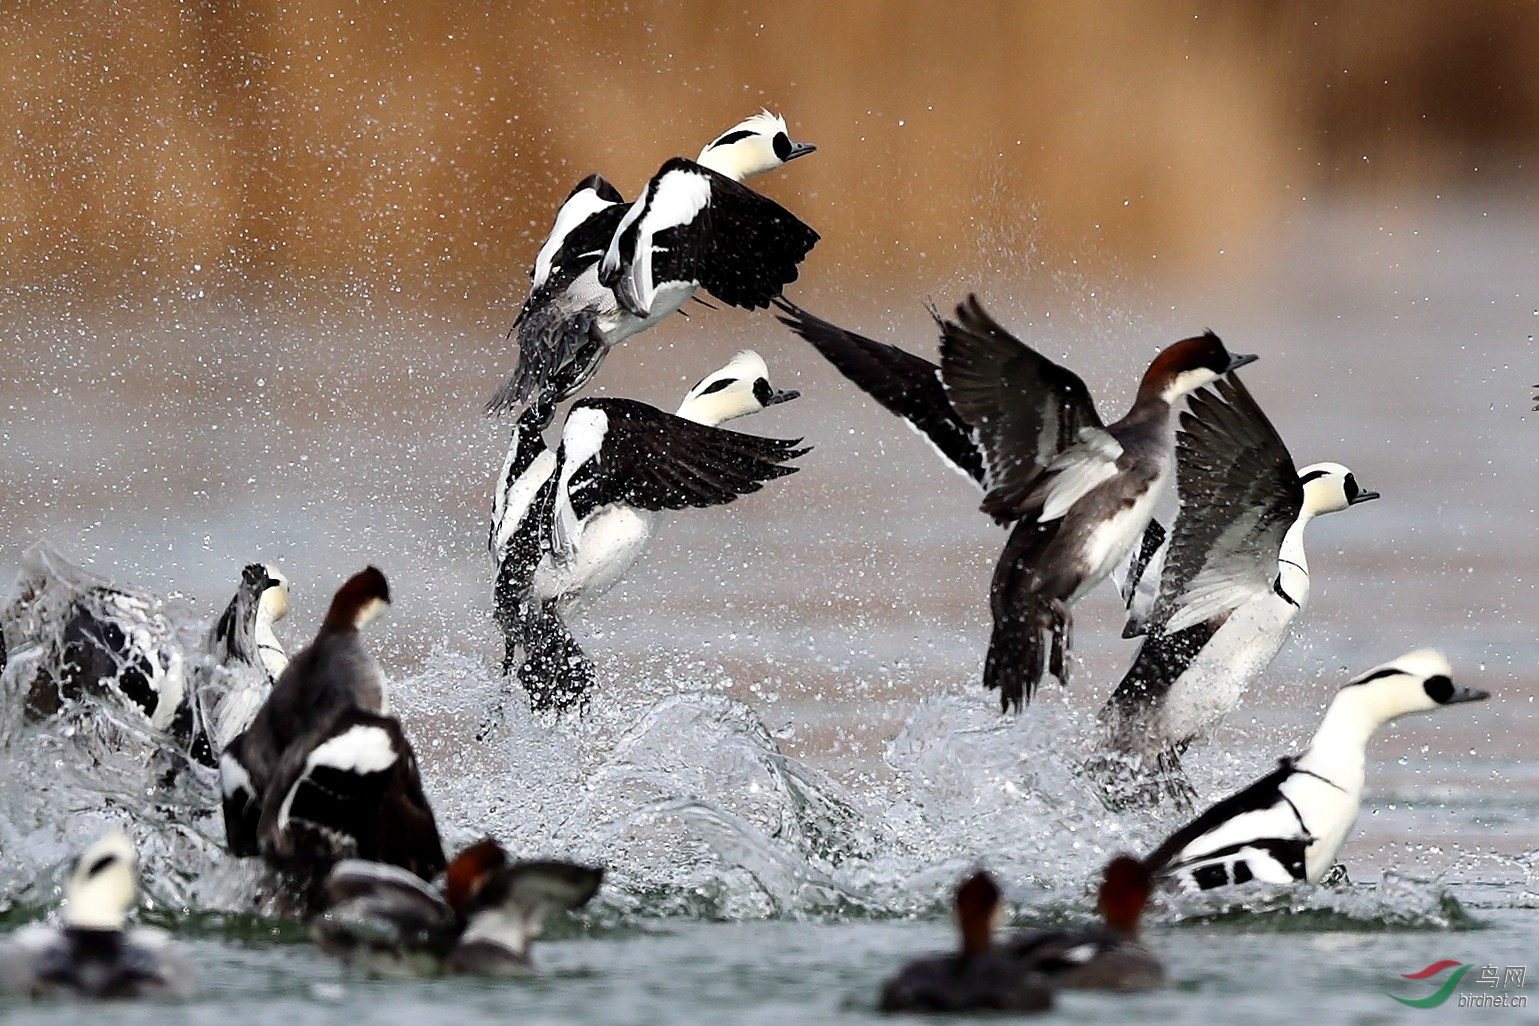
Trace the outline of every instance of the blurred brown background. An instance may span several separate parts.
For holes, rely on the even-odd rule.
[[[687,154],[760,105],[786,113],[795,137],[819,144],[818,156],[762,183],[825,235],[808,268],[830,283],[880,278],[888,285],[945,272],[959,254],[1026,247],[1037,260],[1132,260],[1170,273],[1238,266],[1266,252],[1300,206],[1352,189],[1400,190],[1412,204],[1485,187],[1527,193],[1539,139],[1539,7],[1531,3],[1048,3],[540,3],[123,0],[115,3],[6,3],[0,17],[1,286],[63,285],[103,295],[220,275],[398,291],[405,300],[468,299],[483,303],[516,290],[559,200],[580,175],[599,169],[630,196],[665,156]]]

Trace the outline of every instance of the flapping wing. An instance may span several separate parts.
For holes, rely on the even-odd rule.
[[[350,856],[399,865],[427,879],[443,868],[444,859],[434,817],[423,793],[414,751],[396,719],[352,707],[341,711],[307,743],[296,743],[290,749],[268,795],[259,830],[262,853],[281,864],[292,861],[329,863]]]
[[[983,487],[985,472],[983,452],[974,440],[971,428],[961,419],[948,398],[940,377],[940,367],[914,354],[843,329],[804,310],[782,297],[774,301],[784,313],[778,319],[806,340],[844,376],[925,438],[951,465]]]
[[[1294,463],[1283,441],[1241,381],[1233,374],[1192,395],[1189,411],[1183,412],[1177,440],[1179,507],[1150,625],[1172,633],[1233,609],[1274,587],[1282,539],[1302,509],[1303,491]]]
[[[1164,562],[1168,552],[1166,545],[1169,536],[1167,531],[1157,519],[1151,519],[1137,548],[1130,551],[1127,560],[1113,575],[1129,616],[1124,628],[1123,637],[1130,638],[1144,634],[1158,594],[1158,585],[1163,573]]]
[[[558,211],[551,231],[544,242],[529,273],[531,280],[531,295],[517,319],[521,322],[538,296],[548,296],[563,291],[585,270],[600,260],[628,207],[618,191],[601,176],[594,174],[585,179],[574,188]]]
[[[609,398],[580,401],[569,416],[562,446],[592,453],[573,469],[565,489],[571,515],[579,521],[600,507],[618,502],[653,511],[720,505],[760,489],[766,481],[794,473],[797,468],[783,464],[808,452],[797,440],[765,438],[695,423],[637,401]],[[582,446],[572,445],[572,431],[599,433]]]
[[[702,286],[727,304],[750,309],[764,307],[798,276],[797,266],[819,239],[818,234],[780,205],[737,182],[685,158],[672,158],[662,166],[643,194],[622,217],[600,264],[599,281],[613,290],[621,304],[635,316],[648,316],[660,286],[674,282]]]
[[[983,309],[974,295],[956,308],[955,320],[941,320],[941,371],[946,393],[959,416],[970,428],[986,459],[984,510],[1005,524],[1036,510],[1049,520],[1113,472],[1122,447],[1104,428],[1083,381],[1072,372],[1037,353],[1003,329]]]

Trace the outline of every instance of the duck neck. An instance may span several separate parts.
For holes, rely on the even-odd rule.
[[[273,629],[273,621],[265,615],[259,615],[256,620],[253,635],[257,657],[269,676],[275,679],[287,665],[286,654]]]
[[[1298,768],[1322,777],[1351,794],[1359,794],[1364,784],[1367,745],[1374,731],[1380,724],[1380,719],[1363,706],[1362,697],[1349,688],[1338,693],[1328,709],[1306,752],[1297,761]]]
[[[1304,544],[1305,527],[1313,515],[1305,510],[1286,532],[1279,550],[1278,563],[1278,587],[1293,604],[1301,610],[1307,600],[1309,588],[1309,573]]]

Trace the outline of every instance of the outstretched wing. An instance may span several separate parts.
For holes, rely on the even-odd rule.
[[[731,179],[687,159],[675,157],[665,162],[618,224],[599,268],[599,282],[613,289],[622,306],[638,317],[648,316],[659,289],[669,284],[701,285],[727,304],[750,309],[764,307],[798,276],[797,266],[818,241],[818,234],[777,203]]]
[[[1285,444],[1240,379],[1233,374],[1192,395],[1189,411],[1183,412],[1177,440],[1177,481],[1181,501],[1150,622],[1150,629],[1173,633],[1228,612],[1275,586],[1281,541],[1302,510],[1303,487]]]
[[[556,503],[569,505],[556,516],[570,515],[578,522],[599,507],[619,503],[654,511],[720,505],[760,489],[764,482],[794,473],[797,468],[784,464],[809,452],[796,440],[766,438],[699,424],[633,400],[605,398],[579,401],[570,412],[563,433],[563,460],[577,460]]]
[[[947,462],[982,487],[985,479],[984,452],[974,440],[973,432],[953,408],[941,380],[940,367],[918,356],[842,328],[813,315],[782,297],[774,302],[784,313],[777,318],[814,346],[840,373],[927,440]]]
[[[984,511],[1006,524],[1035,511],[1044,520],[1055,519],[1084,494],[1114,474],[1123,447],[1106,431],[1082,380],[1072,372],[1037,353],[1002,328],[983,309],[974,295],[956,308],[955,320],[941,320],[941,376],[950,402],[984,453],[986,466]]]

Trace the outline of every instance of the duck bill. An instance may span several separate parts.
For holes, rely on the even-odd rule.
[[[1240,354],[1231,356],[1231,360],[1224,373],[1229,373],[1256,361],[1259,357],[1254,354]]]
[[[785,159],[785,163],[815,152],[817,147],[813,144],[801,143],[792,143],[790,150]]]
[[[1360,491],[1357,495],[1348,500],[1349,505],[1353,505],[1380,498],[1380,493],[1372,491]]]
[[[775,389],[767,399],[762,404],[766,407],[771,406],[797,399],[801,393],[797,390],[793,389],[781,390]]]
[[[1490,693],[1483,690],[1461,686],[1456,686],[1454,693],[1445,704],[1454,704],[1486,700],[1490,697]]]

